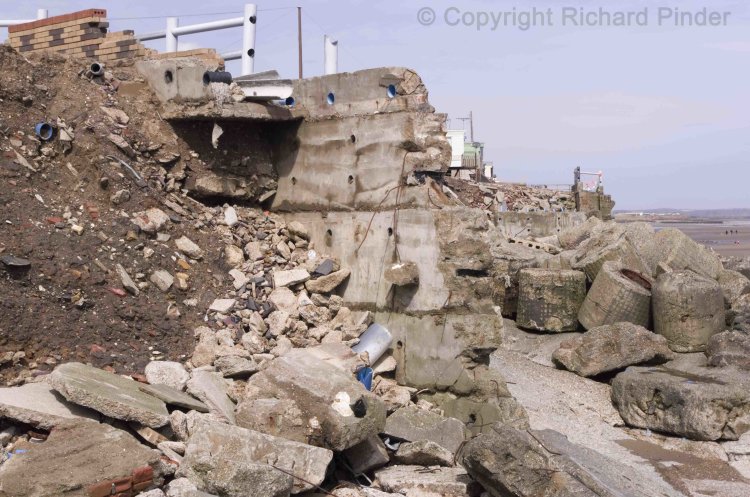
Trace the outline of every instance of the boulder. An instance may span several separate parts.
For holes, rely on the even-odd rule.
[[[305,283],[305,287],[309,292],[322,294],[329,293],[336,289],[341,283],[348,278],[351,272],[347,267],[318,278],[309,280]]]
[[[666,339],[638,325],[623,322],[594,328],[579,336],[573,337],[561,343],[559,348],[553,353],[553,360],[567,369],[580,375],[588,377],[642,363],[660,364],[671,360],[674,356],[668,346]]]
[[[99,419],[99,413],[68,402],[45,382],[29,383],[18,387],[0,388],[0,417],[19,423],[27,424],[42,429],[49,430],[58,424],[68,419],[76,419],[80,418]]]
[[[395,460],[398,464],[409,465],[434,466],[442,466],[449,467],[454,466],[454,454],[436,443],[428,440],[423,440],[415,442],[402,443],[396,452],[395,456]]]
[[[518,326],[539,331],[554,332],[576,331],[579,325],[577,316],[586,294],[586,278],[583,272],[570,270],[522,269],[519,273],[519,290],[517,320]]]
[[[647,328],[651,321],[651,283],[647,278],[640,274],[623,267],[617,262],[609,261],[604,263],[583,302],[578,314],[578,320],[585,329],[622,322],[630,322]]]
[[[481,488],[472,479],[463,468],[455,467],[433,467],[427,470],[422,466],[397,465],[384,468],[374,473],[381,487],[386,491],[416,497],[430,497],[434,496],[449,497],[455,497],[478,496],[481,492]]]
[[[475,479],[494,497],[536,497],[540,496],[581,497],[652,497],[652,489],[643,483],[635,471],[594,451],[569,442],[566,437],[552,430],[521,430],[497,424],[490,433],[480,435],[469,441],[462,452],[462,463],[469,474]]]
[[[363,387],[353,376],[334,365],[320,359],[306,349],[293,349],[285,355],[274,360],[262,371],[252,376],[248,381],[243,400],[266,399],[270,398],[295,400],[305,417],[305,424],[312,427],[308,443],[341,451],[381,432],[385,424],[386,407],[382,401]]]
[[[168,412],[163,401],[141,391],[137,382],[87,365],[73,362],[59,365],[48,377],[49,384],[69,401],[95,410],[110,417],[126,421],[135,421],[152,428],[157,428],[169,423]]]
[[[723,292],[726,303],[731,306],[736,302],[744,295],[750,294],[750,280],[744,275],[736,271],[722,269],[719,273],[717,280]]]
[[[695,366],[678,368],[673,362],[666,365],[655,367],[630,367],[616,376],[612,383],[612,400],[624,421],[631,426],[659,431],[696,440],[736,440],[750,428],[750,375],[742,371]]]
[[[181,363],[169,361],[151,361],[145,368],[145,376],[149,383],[166,385],[178,390],[184,390],[190,375]]]
[[[383,433],[391,437],[412,442],[424,440],[435,442],[455,454],[466,439],[464,423],[454,418],[446,418],[437,413],[413,407],[402,407],[388,417]]]
[[[235,423],[235,414],[234,416],[235,405],[228,395],[229,389],[227,382],[220,373],[200,370],[196,370],[187,384],[188,392],[195,396],[202,401],[208,406],[210,412],[226,422],[233,424]]]
[[[673,271],[659,276],[653,288],[653,301],[654,331],[667,339],[669,346],[673,351],[683,353],[704,351],[710,337],[726,329],[724,298],[721,287],[715,280],[702,276],[691,271]]]
[[[23,454],[17,453],[3,464],[0,470],[0,496],[13,497],[103,496],[109,495],[115,481],[123,495],[131,495],[151,486],[161,477],[158,471],[160,453],[141,444],[128,432],[90,420],[66,420],[53,429],[44,443],[30,444]]]
[[[711,279],[716,279],[722,269],[722,263],[715,254],[705,247],[694,241],[680,230],[672,228],[665,228],[655,234],[648,247],[644,249],[644,254],[649,266],[655,268],[661,263],[665,264],[677,271],[690,270]]]
[[[726,331],[712,336],[709,340],[705,352],[710,366],[719,367],[731,366],[740,369],[750,371],[750,333],[739,331]]]
[[[333,454],[329,450],[279,438],[235,426],[197,421],[191,431],[184,458],[175,476],[188,478],[202,490],[226,497],[277,497],[309,490],[322,483]]]

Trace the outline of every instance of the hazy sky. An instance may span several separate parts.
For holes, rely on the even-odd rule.
[[[303,7],[305,76],[322,74],[324,32],[339,39],[339,70],[347,71],[380,66],[406,66],[417,70],[426,83],[435,109],[457,119],[474,112],[475,139],[486,142],[486,160],[493,160],[500,179],[536,183],[571,183],[573,167],[604,171],[606,189],[614,195],[620,209],[664,207],[687,208],[750,207],[750,4],[744,0],[601,1],[471,0],[453,1],[397,0],[332,2],[319,0],[259,1],[256,70],[277,69],[283,76],[297,77],[296,4]],[[47,7],[52,15],[93,7],[107,8],[112,30],[131,29],[142,32],[164,29],[164,16],[177,15],[182,25],[239,15],[243,1],[49,0],[38,3],[1,0],[1,18],[34,18],[37,7]],[[222,52],[240,49],[241,28],[181,37],[181,48],[212,47]],[[724,26],[675,26],[674,7],[681,12],[715,11]],[[648,10],[648,17],[631,18],[630,26],[601,26],[600,7],[610,13]],[[523,14],[537,8],[537,25],[525,28]],[[594,26],[575,25],[582,7]],[[160,39],[147,44],[162,51],[164,44]],[[434,9],[434,24],[419,24],[433,19],[423,8]],[[451,128],[462,127],[461,121],[452,119]],[[238,63],[229,63],[230,70],[238,72]]]

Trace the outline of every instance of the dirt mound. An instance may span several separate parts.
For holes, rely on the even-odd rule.
[[[166,358],[177,359],[193,350],[192,329],[203,317],[182,303],[190,297],[209,302],[215,297],[213,289],[224,284],[210,274],[221,265],[221,241],[208,229],[214,221],[198,220],[203,211],[191,212],[191,201],[178,193],[187,168],[201,162],[158,115],[149,90],[130,65],[108,67],[104,78],[86,77],[86,62],[54,54],[43,54],[27,59],[4,45],[0,49],[0,96],[3,111],[0,117],[0,176],[2,183],[0,190],[0,256],[27,259],[31,267],[27,269],[0,264],[0,372],[3,381],[19,381],[18,372],[26,369],[48,371],[58,362],[77,360],[131,372],[140,370],[156,350]],[[152,285],[137,296],[124,295],[116,267],[120,263],[139,284],[147,283],[153,270],[190,273],[175,256],[174,240],[185,234],[204,249],[203,270],[190,275],[190,290],[162,292]],[[140,232],[131,219],[133,213],[160,206],[171,218],[157,239]],[[35,137],[34,124],[45,121],[56,126],[54,139],[45,142]],[[136,176],[118,160],[130,165]]]

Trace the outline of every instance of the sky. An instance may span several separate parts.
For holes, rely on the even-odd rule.
[[[337,1],[310,0],[256,0],[258,11],[255,71],[276,69],[285,77],[297,77],[297,6],[302,6],[304,76],[317,76],[323,73],[323,34],[338,39],[340,72],[383,66],[405,66],[416,70],[426,83],[435,110],[448,114],[450,129],[463,128],[462,118],[473,112],[475,140],[485,142],[485,159],[493,162],[499,180],[546,184],[572,183],[573,167],[603,172],[606,191],[614,196],[618,209],[635,210],[658,208],[750,208],[750,2],[743,0],[614,0],[603,1],[503,0],[367,0]],[[37,8],[47,8],[52,15],[94,7],[107,9],[111,30],[134,29],[136,33],[163,30],[166,16],[178,16],[181,26],[241,15],[243,1],[43,0],[38,3],[0,0],[0,19],[35,18]],[[241,27],[180,37],[180,49],[212,47],[221,53],[241,49]],[[698,23],[705,8],[717,26],[689,26],[689,18]],[[164,50],[163,39],[146,43],[152,48]],[[626,19],[623,26],[606,25],[620,15]],[[229,62],[228,69],[239,74],[239,62]]]

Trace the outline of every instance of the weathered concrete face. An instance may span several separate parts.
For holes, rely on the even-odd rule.
[[[538,238],[556,235],[582,225],[586,222],[586,215],[582,212],[559,212],[555,213],[543,212],[503,212],[498,214],[495,223],[505,235],[521,238]]]
[[[181,102],[204,101],[211,99],[210,87],[203,84],[203,75],[206,70],[213,70],[206,61],[192,58],[181,58],[177,59],[143,60],[136,61],[136,69],[142,74],[158,97],[163,102],[174,100]]]

